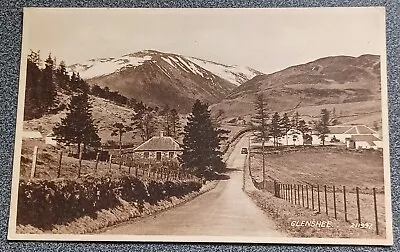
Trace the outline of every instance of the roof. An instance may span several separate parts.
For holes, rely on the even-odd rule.
[[[160,136],[155,136],[140,145],[133,150],[136,151],[181,151],[182,149],[177,141],[175,141],[172,137]]]
[[[362,134],[360,135],[367,134],[378,134],[377,132],[368,127],[364,125],[339,125],[335,126],[328,126],[329,130],[330,130],[330,134]]]
[[[22,131],[22,137],[25,138],[32,138],[30,139],[37,138],[42,138],[42,134],[38,131],[24,131],[26,130]]]
[[[378,138],[373,135],[367,134],[363,134],[365,135],[354,135],[350,138],[351,140],[356,142],[359,141],[367,142],[369,145],[374,146],[375,146],[374,140],[375,141],[380,141],[382,140]]]

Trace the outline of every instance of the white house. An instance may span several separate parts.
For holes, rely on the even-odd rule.
[[[364,149],[381,149],[382,147],[382,140],[373,135],[369,135],[367,134],[363,135],[359,134],[361,135],[353,135],[351,138],[347,139],[347,148]]]
[[[372,135],[376,137],[377,138],[379,138],[379,133],[364,125],[338,125],[334,126],[328,126],[330,133],[327,134],[327,135],[326,141],[328,142],[332,140],[332,139],[336,139],[342,143],[346,143],[347,139],[350,139],[352,136],[357,135]]]
[[[57,138],[52,134],[54,133],[52,133],[48,134],[45,138],[45,143],[49,145],[56,146],[58,145]]]
[[[287,133],[287,134],[283,136],[278,139],[278,143],[281,145],[303,145],[304,140],[303,139],[303,135],[301,131],[294,129],[290,129]]]
[[[158,161],[166,159],[176,159],[179,153],[183,151],[178,142],[171,137],[164,136],[162,131],[159,136],[155,136],[148,140],[143,143],[134,149],[134,156],[139,158],[150,159],[154,159]]]

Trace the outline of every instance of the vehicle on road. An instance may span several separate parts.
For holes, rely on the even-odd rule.
[[[244,147],[241,149],[241,154],[248,154],[248,149]]]

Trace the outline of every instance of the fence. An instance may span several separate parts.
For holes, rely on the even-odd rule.
[[[172,160],[158,161],[133,159],[132,154],[126,155],[118,156],[109,155],[108,160],[104,162],[99,160],[100,153],[97,153],[95,160],[86,160],[82,159],[82,153],[76,158],[69,157],[65,151],[61,150],[50,153],[44,149],[41,151],[36,145],[33,149],[32,157],[30,165],[29,177],[30,179],[42,177],[36,173],[38,164],[45,166],[46,174],[48,178],[73,177],[79,177],[90,174],[93,175],[98,175],[114,173],[118,174],[123,173],[133,174],[144,179],[150,179],[163,181],[170,180],[199,180],[197,177],[185,171],[181,170],[178,163]],[[27,165],[26,160],[25,158],[25,165]]]
[[[367,217],[372,207],[375,227],[375,232],[378,236],[380,232],[379,227],[377,192],[376,188],[372,188],[372,192],[361,192],[359,187],[355,187],[355,192],[349,192],[348,188],[345,186],[338,188],[334,186],[321,185],[285,184],[274,181],[274,195],[291,203],[308,209],[315,210],[319,213],[324,213],[337,219],[341,217],[347,222],[355,218],[358,224],[351,224],[355,227],[372,229],[372,223],[363,223],[363,217]],[[362,206],[361,201],[369,202],[368,201],[367,197],[370,197],[373,202],[373,206],[367,205]],[[354,217],[354,209],[356,213]],[[362,215],[364,212],[365,216]]]

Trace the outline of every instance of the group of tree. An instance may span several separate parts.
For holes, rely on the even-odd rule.
[[[287,142],[290,130],[293,130],[292,134],[298,134],[295,132],[301,132],[304,142],[307,138],[311,138],[312,131],[314,130],[320,139],[323,145],[325,144],[325,140],[329,131],[329,126],[335,124],[333,120],[331,120],[330,113],[327,109],[322,109],[319,119],[315,121],[307,122],[303,119],[301,119],[299,113],[295,112],[290,119],[288,114],[284,112],[282,116],[277,112],[274,113],[271,118],[269,116],[267,99],[262,93],[256,97],[254,104],[255,106],[255,115],[252,119],[253,130],[254,130],[257,140],[262,142],[262,148],[268,139],[273,139],[274,146],[278,146],[279,142],[278,140],[284,136],[285,136]]]
[[[183,136],[183,153],[179,158],[183,168],[200,177],[208,178],[212,177],[215,172],[223,170],[225,166],[222,160],[222,153],[220,149],[222,141],[226,139],[226,135],[229,131],[224,130],[217,125],[211,116],[208,104],[202,102],[197,99],[193,106],[191,114],[187,118],[188,122],[184,128]]]
[[[91,94],[95,96],[109,100],[114,102],[119,105],[129,105],[129,100],[126,96],[122,95],[117,91],[111,91],[107,86],[103,88],[96,84],[94,84],[91,88]]]

